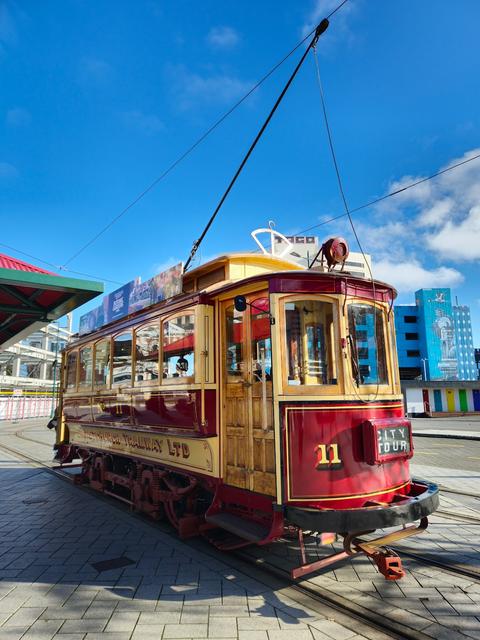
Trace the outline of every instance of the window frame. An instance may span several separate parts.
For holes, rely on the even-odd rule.
[[[63,387],[64,393],[70,393],[78,391],[78,384],[79,356],[79,348],[74,348],[66,352],[65,363],[65,368],[64,383]],[[76,354],[75,377],[75,384],[70,387],[68,384],[68,371],[69,373],[68,362],[70,354]]]
[[[132,384],[134,387],[159,386],[162,384],[162,379],[161,366],[163,363],[163,358],[162,354],[163,350],[162,325],[162,318],[155,318],[157,319],[147,321],[143,324],[133,327],[132,356]],[[157,327],[159,339],[157,360],[158,368],[158,378],[155,380],[148,380],[136,381],[136,371],[137,357],[136,359],[137,332],[147,329],[150,327]]]
[[[280,341],[280,352],[282,360],[281,369],[281,395],[288,396],[336,396],[343,395],[345,386],[344,381],[345,370],[343,364],[341,345],[341,339],[342,332],[340,314],[340,298],[323,294],[305,293],[280,296],[279,301],[280,330],[278,337]],[[333,312],[333,341],[332,348],[337,376],[337,384],[288,385],[287,348],[286,317],[285,312],[286,303],[302,301],[306,300],[331,304]]]
[[[193,385],[199,378],[201,365],[198,350],[198,321],[197,306],[186,308],[161,318],[159,359],[159,375],[160,385],[170,386],[175,385]],[[165,323],[170,322],[176,318],[189,315],[194,317],[194,328],[193,332],[194,342],[193,346],[194,362],[194,370],[192,374],[187,376],[181,377],[163,378],[164,352],[164,331]]]
[[[112,371],[112,336],[104,337],[106,336],[100,338],[94,342],[93,367],[93,391],[111,389]],[[95,379],[97,348],[98,344],[103,342],[108,342],[109,346],[109,360],[110,364],[108,378],[105,384],[98,384]]]
[[[395,378],[392,368],[393,364],[392,357],[392,348],[391,341],[387,327],[389,326],[388,317],[388,309],[385,303],[370,299],[358,298],[351,298],[346,300],[345,319],[347,336],[350,335],[349,307],[353,305],[366,305],[378,311],[376,312],[382,314],[383,322],[382,321],[385,359],[386,382],[382,383],[378,382],[357,385],[352,365],[352,354],[351,347],[347,338],[348,368],[350,376],[351,384],[357,391],[357,393],[366,394],[370,394],[382,391],[393,392],[393,387]],[[393,323],[393,317],[389,320]]]
[[[94,343],[89,343],[84,345],[78,349],[77,375],[77,388],[83,390],[90,390],[93,388],[94,376]],[[92,366],[91,380],[90,384],[82,384],[80,380],[80,363],[81,359],[80,356],[81,352],[86,349],[91,349],[91,368]]]
[[[129,326],[120,330],[111,336],[110,343],[110,389],[116,389],[129,388],[133,387],[134,361],[134,327]],[[114,365],[113,367],[114,351],[114,344],[116,339],[121,336],[127,334],[131,334],[131,361],[130,365],[131,369],[131,373],[129,382],[123,380],[118,383],[114,383],[113,377]]]

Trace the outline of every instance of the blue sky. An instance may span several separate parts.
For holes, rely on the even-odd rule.
[[[0,0],[0,177],[1,242],[60,266],[150,183],[261,76],[302,38],[305,32],[337,4],[332,0],[219,2],[93,0]],[[478,25],[480,21],[480,3],[473,1],[424,0],[420,3],[351,0],[334,17],[318,48],[331,124],[350,206],[356,207],[412,179],[426,176],[475,152],[480,146]],[[70,263],[68,268],[122,283],[139,275],[146,279],[163,267],[185,258],[293,66],[293,58],[263,85],[207,141],[96,242]],[[400,291],[399,302],[413,301],[412,292],[422,286],[451,286],[461,303],[471,305],[477,343],[480,347],[480,160],[354,216],[365,250],[373,254],[374,276],[392,282]],[[204,243],[201,259],[223,252],[255,248],[249,232],[273,219],[281,232],[292,234],[343,212],[327,146],[312,59],[308,59]],[[333,234],[352,238],[345,218],[319,228],[320,239]],[[3,252],[22,256],[0,245]],[[107,281],[106,292],[117,287]]]

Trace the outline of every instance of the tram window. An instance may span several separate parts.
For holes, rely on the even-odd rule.
[[[262,297],[251,302],[251,325],[252,347],[252,360],[253,382],[260,382],[264,380],[268,381],[272,379],[272,364],[271,345],[270,328],[269,301],[267,297]]]
[[[132,370],[132,334],[128,332],[115,337],[113,343],[112,383],[114,386],[131,384]]]
[[[194,321],[195,319],[193,314],[186,314],[164,322],[163,327],[163,380],[182,378],[183,379],[194,377]]]
[[[71,389],[76,387],[77,361],[77,352],[75,351],[69,353],[67,359],[66,386],[67,388]]]
[[[92,347],[88,346],[80,350],[79,355],[79,386],[84,387],[90,387],[92,383],[93,363],[92,351]]]
[[[357,384],[387,384],[388,380],[387,373],[383,313],[381,309],[374,309],[373,305],[365,304],[351,304],[348,308],[348,314],[352,368]]]
[[[337,385],[337,378],[336,359],[334,333],[334,311],[332,303],[315,300],[299,300],[299,301],[285,303],[288,374],[287,379],[289,385]]]
[[[227,376],[241,376],[245,368],[243,344],[244,330],[244,313],[236,311],[233,305],[226,308],[226,372]]]
[[[142,382],[158,380],[159,362],[159,328],[156,324],[138,329],[136,333],[135,366],[135,382]]]
[[[110,340],[105,340],[96,344],[95,349],[95,358],[94,381],[95,386],[101,386],[108,385],[109,381],[110,367]]]

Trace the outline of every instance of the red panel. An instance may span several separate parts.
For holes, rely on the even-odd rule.
[[[362,506],[369,501],[390,501],[395,494],[406,490],[402,485],[410,482],[408,460],[397,459],[374,466],[368,464],[364,446],[362,425],[366,420],[376,418],[403,417],[403,410],[400,403],[379,402],[363,405],[358,402],[347,403],[301,404],[283,404],[282,409],[282,426],[286,468],[288,463],[288,474],[290,501],[300,505],[327,508],[349,508]]]
[[[56,275],[51,272],[35,266],[16,258],[14,258],[0,252],[0,268],[24,271],[25,272],[30,272],[47,274]]]

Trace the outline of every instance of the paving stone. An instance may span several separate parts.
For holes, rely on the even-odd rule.
[[[29,629],[22,638],[26,640],[51,640],[63,624],[63,620],[37,620]]]
[[[267,630],[239,630],[239,640],[268,640]]]
[[[164,639],[189,638],[206,638],[208,626],[207,624],[194,624],[188,625],[172,624],[165,625],[162,638]]]
[[[138,612],[120,612],[118,613],[114,612],[111,616],[109,621],[105,629],[105,632],[110,633],[131,633],[135,627],[140,615]]]
[[[26,625],[29,627],[31,625],[40,617],[44,610],[44,608],[26,607],[22,607],[15,612],[4,624],[4,628],[13,627],[20,627]]]
[[[145,625],[137,624],[133,633],[130,640],[159,640],[162,635],[164,627],[161,625]]]
[[[253,631],[258,630],[279,629],[279,624],[277,618],[263,618],[259,616],[255,616],[247,618],[240,617],[237,619],[238,623],[238,630],[251,630]]]
[[[208,637],[215,638],[226,638],[230,637],[237,638],[237,618],[233,617],[219,617],[215,618],[211,618],[208,627]]]
[[[283,629],[281,630],[268,630],[268,636],[269,640],[312,640],[313,636],[309,629],[301,629],[289,630]]]
[[[351,638],[357,633],[339,624],[332,620],[320,620],[318,621],[311,622],[309,626],[314,628],[328,636],[337,640],[346,640]]]
[[[181,614],[180,611],[156,611],[154,612],[142,612],[139,618],[138,623],[143,625],[172,624],[179,623]]]
[[[103,631],[107,623],[108,619],[84,619],[80,620],[67,620],[63,625],[60,630],[60,634],[69,633],[85,633],[93,632],[97,633]]]
[[[44,620],[55,620],[62,619],[60,620],[75,619],[81,619],[86,611],[86,607],[47,607],[42,614],[40,618]]]
[[[207,623],[209,619],[209,607],[200,606],[191,606],[185,607],[182,611],[180,622],[183,624],[203,623]]]
[[[210,617],[246,617],[250,615],[248,607],[241,606],[235,605],[222,605],[218,606],[210,606]]]
[[[68,634],[58,634],[54,636],[53,640],[84,640],[85,636],[85,634],[81,633],[74,633]]]

